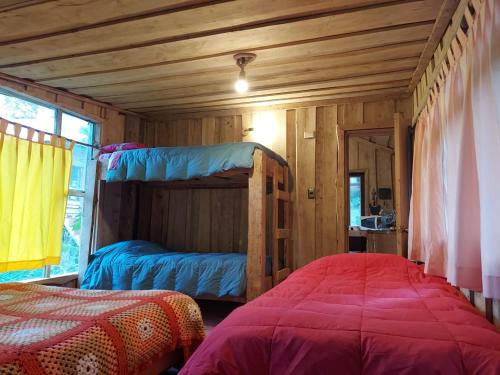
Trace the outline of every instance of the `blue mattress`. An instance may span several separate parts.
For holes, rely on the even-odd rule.
[[[111,182],[116,181],[162,181],[185,180],[201,177],[206,177],[229,170],[239,168],[253,168],[253,153],[257,148],[262,150],[275,159],[282,165],[286,165],[286,161],[277,154],[258,143],[244,142],[203,146],[150,148],[122,151],[113,154],[110,159],[105,181]]]
[[[245,295],[246,285],[246,254],[236,253],[171,252],[164,249],[159,245],[145,241],[124,241],[107,246],[99,250],[91,256],[91,261],[86,271],[81,285],[81,289],[132,290],[165,289],[178,291],[194,297],[199,297],[208,295],[220,297],[231,296],[236,297]]]

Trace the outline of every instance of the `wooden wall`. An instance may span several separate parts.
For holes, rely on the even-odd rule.
[[[127,189],[140,189],[138,232],[134,237],[160,243],[168,249],[192,251],[237,251],[245,252],[247,247],[248,189],[193,189],[171,190],[158,186],[146,186],[130,187],[124,186],[121,200],[124,204],[134,194]],[[231,115],[189,119],[181,119],[166,121],[145,122],[138,119],[129,118],[126,127],[126,140],[139,140],[152,147],[171,146],[206,145],[242,141],[242,115]],[[121,223],[127,223],[127,218],[133,217],[136,208],[132,205],[122,206],[120,214]],[[133,224],[122,227],[119,240],[134,238]]]
[[[51,104],[78,115],[78,114],[93,121],[99,125],[99,136],[100,144],[118,143],[123,142],[125,126],[125,116],[121,110],[106,104],[49,87],[6,75],[0,73],[0,87],[6,90],[29,98]]]
[[[131,141],[141,141],[150,146],[163,146],[208,144],[241,141],[257,141],[266,145],[287,159],[294,178],[294,219],[294,266],[299,267],[319,257],[345,251],[345,241],[344,162],[345,147],[342,140],[345,131],[358,129],[393,128],[393,112],[403,112],[406,119],[411,119],[412,105],[410,99],[389,99],[377,101],[332,103],[327,105],[279,109],[256,109],[244,112],[230,111],[195,114],[170,115],[164,119],[147,122],[129,118],[125,128],[125,139]],[[162,233],[162,242],[187,249],[212,250],[245,250],[246,216],[246,191],[222,191],[173,193],[185,196],[167,199],[175,205],[166,205],[164,192],[154,198],[152,205],[158,212],[153,215],[153,220],[167,217],[175,222],[180,231],[175,240],[168,238],[168,221],[163,221],[163,227],[154,229]],[[308,199],[309,187],[315,194],[315,199]]]

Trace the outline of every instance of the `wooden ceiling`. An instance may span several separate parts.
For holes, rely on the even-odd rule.
[[[134,111],[152,115],[322,100],[361,96],[404,96],[410,93],[425,69],[458,4],[458,0],[321,0],[240,0],[236,1],[178,0],[0,0],[0,72],[66,90]],[[254,52],[258,58],[245,69],[251,88],[245,95],[235,94],[233,87],[238,71],[232,56],[238,52]]]

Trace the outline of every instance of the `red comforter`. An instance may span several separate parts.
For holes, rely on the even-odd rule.
[[[381,254],[344,254],[322,258],[296,271],[284,282],[250,303],[236,310],[211,333],[187,363],[180,374],[278,374],[459,374],[500,374],[500,333],[477,312],[458,291],[441,279],[424,275],[421,268],[401,257]]]

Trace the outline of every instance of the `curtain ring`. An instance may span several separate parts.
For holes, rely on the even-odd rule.
[[[7,132],[8,122],[4,119],[0,119],[0,132],[6,134]]]

